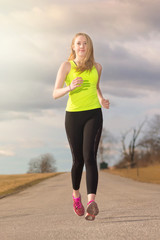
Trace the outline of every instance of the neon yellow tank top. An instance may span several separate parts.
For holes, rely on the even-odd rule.
[[[94,65],[91,71],[85,70],[84,72],[80,73],[76,72],[76,63],[75,65],[74,61],[69,61],[71,65],[71,67],[70,71],[66,77],[65,82],[67,86],[71,84],[72,80],[73,80],[77,77],[82,77],[83,81],[83,83],[81,87],[77,87],[77,88],[69,92],[69,96],[66,108],[66,111],[73,112],[81,111],[90,110],[98,108],[101,108],[98,97],[97,92],[98,73],[96,68]]]

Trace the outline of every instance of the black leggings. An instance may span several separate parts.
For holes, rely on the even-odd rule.
[[[97,156],[97,152],[100,139],[101,136],[103,120],[101,108],[96,109],[77,112],[66,112],[65,121],[65,125],[67,136],[70,146],[72,154],[73,162],[71,173],[73,189],[77,191],[80,187],[81,178],[84,164],[85,164],[86,170],[87,195],[91,193],[96,194],[98,182]]]

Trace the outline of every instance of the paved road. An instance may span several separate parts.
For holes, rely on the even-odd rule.
[[[101,239],[106,240],[160,240],[160,185],[141,183],[107,173],[101,172],[99,176],[99,186],[97,194],[97,202],[100,209],[100,213],[94,222],[87,221],[82,217],[75,215],[72,209],[72,194],[70,173],[66,173],[53,178],[48,179],[38,184],[19,193],[0,200],[0,240],[65,240],[88,239],[97,240]],[[87,204],[85,180],[85,172],[82,179],[81,190],[84,205]]]

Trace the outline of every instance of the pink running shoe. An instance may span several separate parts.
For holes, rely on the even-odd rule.
[[[87,212],[85,218],[86,220],[93,221],[94,220],[96,215],[98,215],[99,211],[97,204],[94,200],[90,200],[92,201],[88,202],[86,212]]]
[[[83,216],[85,211],[84,208],[84,207],[81,202],[81,195],[79,198],[75,198],[72,194],[73,198],[73,209],[75,213],[79,216]]]

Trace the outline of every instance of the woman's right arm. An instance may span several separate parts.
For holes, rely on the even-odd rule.
[[[65,62],[63,63],[62,63],[58,71],[55,84],[53,92],[53,98],[55,99],[59,98],[63,96],[69,92],[71,91],[70,86],[63,87],[65,79],[66,79],[66,77],[70,70],[71,66],[69,62]]]
[[[62,63],[58,71],[56,79],[55,86],[53,92],[53,98],[56,99],[61,97],[78,87],[82,87],[81,86],[83,83],[83,79],[81,77],[77,77],[73,80],[69,86],[65,87],[63,87],[67,74],[69,73],[71,68],[71,64],[69,62],[65,62],[63,63]]]

